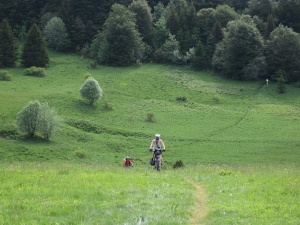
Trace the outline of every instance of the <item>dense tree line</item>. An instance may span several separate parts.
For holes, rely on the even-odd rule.
[[[300,36],[300,0],[167,0],[163,1],[149,0],[102,0],[22,0],[8,1],[0,0],[0,39],[0,67],[7,67],[14,66],[18,57],[16,43],[16,38],[26,40],[20,56],[23,66],[47,66],[49,62],[45,45],[57,51],[70,51],[80,53],[98,63],[116,66],[124,66],[143,61],[153,61],[162,63],[185,64],[190,64],[196,68],[214,69],[218,74],[234,79],[251,80],[266,78],[277,79],[278,74],[284,75],[284,79],[289,82],[300,81]]]

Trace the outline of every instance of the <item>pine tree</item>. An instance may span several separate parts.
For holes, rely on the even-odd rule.
[[[80,17],[76,17],[73,24],[72,23],[72,28],[70,32],[71,43],[74,47],[76,51],[80,51],[80,49],[84,46],[85,42],[85,26],[83,22]]]
[[[274,19],[272,15],[270,14],[267,19],[267,36],[268,38],[270,34],[275,28]]]
[[[213,37],[213,41],[215,45],[216,44],[220,42],[220,40],[221,42],[224,36],[223,34],[221,25],[219,21],[216,21],[213,27],[212,33]]]
[[[46,42],[40,30],[36,24],[34,24],[29,31],[26,38],[23,49],[22,54],[22,64],[26,67],[36,66],[37,67],[45,67],[49,64],[49,59],[46,47]]]
[[[103,57],[101,58],[105,58],[105,64],[117,66],[127,66],[138,60],[142,59],[144,51],[144,44],[137,29],[135,17],[133,13],[127,9],[122,5],[118,4],[114,4],[110,13],[103,27],[103,32],[100,38],[99,44],[95,46],[95,51]],[[108,47],[103,48],[104,45]]]
[[[196,17],[196,11],[193,4],[189,1],[185,0],[171,0],[167,7],[166,6],[165,17],[166,15],[167,28],[170,29],[171,34],[175,35],[180,44],[180,49],[184,52],[188,51],[190,47],[194,47],[195,43],[194,44],[191,38],[193,35],[195,25]]]
[[[150,46],[152,46],[153,36],[153,21],[152,17],[151,10],[146,0],[134,0],[128,7],[130,11],[134,12],[139,33],[140,33],[142,38],[144,42]]]
[[[15,66],[16,62],[18,58],[18,47],[16,39],[13,33],[9,23],[8,20],[4,19],[0,26],[0,66],[6,67],[10,67]]]

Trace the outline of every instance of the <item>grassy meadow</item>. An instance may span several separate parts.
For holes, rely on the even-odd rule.
[[[299,130],[300,100],[299,85],[288,85],[285,94],[276,93],[277,84],[270,82],[268,86],[264,81],[244,82],[227,80],[206,72],[195,71],[191,68],[151,64],[121,68],[99,66],[95,69],[88,69],[89,60],[76,55],[50,52],[51,63],[44,78],[24,76],[24,68],[18,67],[6,70],[12,75],[12,81],[0,81],[0,179],[1,183],[0,224],[300,224],[299,202],[300,190],[300,145]],[[49,103],[63,120],[59,130],[48,142],[38,136],[29,141],[15,131],[16,114],[32,100]],[[163,170],[158,174],[149,164],[149,144],[155,133],[160,133],[166,145],[164,156]],[[93,76],[99,83],[103,91],[103,97],[91,107],[78,93],[87,75]],[[133,158],[135,167],[128,170],[121,167],[123,159],[127,154]],[[174,170],[172,165],[180,159],[186,167]],[[153,121],[148,121],[148,114],[153,114]]]

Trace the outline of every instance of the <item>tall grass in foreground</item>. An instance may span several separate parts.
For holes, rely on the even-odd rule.
[[[191,224],[218,224],[222,225],[243,224],[266,224],[300,224],[299,202],[300,190],[299,168],[291,166],[250,166],[244,167],[203,165],[197,167],[193,166],[177,170],[163,170],[159,172],[145,168],[133,168],[129,169],[69,164],[4,164],[0,166],[0,179],[1,183],[0,194],[1,198],[0,211],[0,224],[151,224]],[[195,185],[204,189],[203,193],[199,193]]]
[[[28,164],[0,165],[0,177],[1,185],[0,194],[1,198],[0,211],[0,224],[112,224],[188,224],[189,218],[193,203],[192,194],[193,188],[182,178],[169,173],[150,171],[146,169],[137,171],[133,169],[110,168],[59,164],[54,165],[46,164],[40,165]]]
[[[300,172],[300,168],[292,166],[247,166],[243,167],[223,166],[202,166],[197,168],[193,167],[187,170],[187,176],[206,188],[207,194],[207,206],[209,209],[209,213],[205,219],[205,224],[222,225],[244,224],[255,225],[276,225],[291,225],[300,224],[300,197],[300,180],[299,176]]]

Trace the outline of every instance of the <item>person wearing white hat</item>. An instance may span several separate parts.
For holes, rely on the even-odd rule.
[[[155,149],[159,149],[163,151],[165,151],[166,150],[165,145],[163,141],[160,137],[160,134],[156,134],[155,137],[156,138],[152,140],[150,146],[150,151],[154,152],[153,153],[153,161],[155,157],[154,151]]]
[[[133,163],[129,156],[127,156],[123,161],[123,167],[133,167]]]

